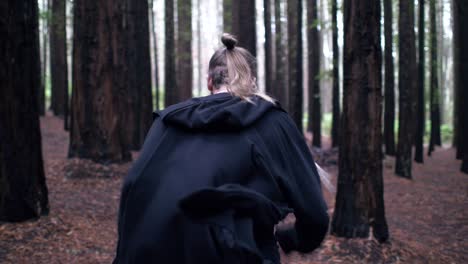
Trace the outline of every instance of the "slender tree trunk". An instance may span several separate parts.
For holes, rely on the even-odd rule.
[[[461,113],[461,106],[462,106],[460,98],[461,92],[459,81],[461,80],[461,76],[459,76],[460,70],[460,60],[459,58],[461,49],[459,45],[461,42],[460,38],[461,38],[460,32],[461,32],[460,16],[459,12],[460,0],[453,0],[452,3],[453,27],[453,65],[454,73],[453,71],[454,81],[454,100],[453,119],[454,133],[453,144],[456,149],[456,158],[461,160],[462,152],[462,146],[461,142],[462,140],[460,128],[460,122],[459,113]]]
[[[49,45],[48,38],[49,24],[48,19],[49,21],[49,5],[48,0],[43,0],[43,11],[46,15],[43,17],[42,48],[42,54],[41,77],[41,84],[38,97],[39,103],[39,109],[40,115],[44,115],[46,107],[46,96],[45,98],[47,79],[47,62],[48,54],[47,56]]]
[[[312,145],[321,148],[321,113],[320,90],[320,81],[319,77],[320,69],[320,54],[321,54],[319,33],[318,26],[317,0],[308,0],[307,13],[307,30],[308,52],[308,83],[309,91],[308,95],[309,99],[308,116],[308,126],[307,130],[313,132],[313,138]]]
[[[154,64],[154,76],[155,82],[154,86],[155,92],[154,90],[155,98],[155,109],[158,110],[160,109],[159,100],[160,102],[159,80],[158,51],[156,28],[155,30],[156,25],[155,20],[155,13],[153,7],[153,0],[151,0],[150,3],[150,11],[151,31],[153,42]]]
[[[288,98],[288,64],[287,47],[285,39],[287,34],[285,34],[285,30],[286,26],[281,18],[285,16],[282,11],[282,7],[285,3],[281,0],[275,0],[275,44],[276,50],[275,54],[276,58],[275,61],[276,65],[274,89],[273,95],[280,103],[284,109],[289,109]]]
[[[344,49],[343,74],[344,78],[343,95],[343,111],[341,123],[340,135],[344,140],[340,141],[338,187],[335,209],[332,222],[332,234],[345,237],[367,237],[372,225],[374,237],[381,242],[387,241],[389,235],[385,217],[383,193],[383,186],[381,150],[382,139],[381,128],[381,76],[382,58],[380,44],[380,1],[357,0],[353,1],[344,1],[343,9],[344,15]]]
[[[245,0],[239,1],[237,0],[233,1],[231,0],[230,4],[231,16],[231,31],[237,38],[239,42],[238,45],[246,49],[254,56],[256,56],[256,15],[255,0]],[[225,17],[230,16],[225,13]],[[225,9],[228,13],[229,8]],[[225,28],[225,30],[230,28],[229,27]],[[226,17],[226,22],[228,19]]]
[[[427,0],[419,0],[419,18],[418,41],[418,50],[419,54],[418,59],[418,74],[417,101],[416,118],[415,145],[415,153],[414,160],[419,163],[423,163],[423,154],[424,150],[423,145],[424,138],[425,120],[425,111],[424,88],[424,84],[425,76],[424,72],[425,62],[424,50],[425,44],[425,36],[424,32],[425,30],[424,11],[425,13],[424,2]]]
[[[191,0],[178,0],[177,6],[178,16],[178,23],[177,56],[178,96],[178,100],[181,101],[186,100],[192,97],[193,76],[192,47],[192,9]]]
[[[72,107],[69,156],[90,159],[102,163],[127,161],[131,159],[129,150],[130,146],[126,136],[129,132],[128,127],[134,124],[125,123],[125,116],[121,113],[132,110],[125,99],[130,96],[127,86],[129,82],[128,65],[126,52],[128,48],[124,31],[124,16],[125,0],[112,1],[74,0],[74,9],[73,78]]]
[[[68,100],[68,82],[67,59],[66,30],[66,0],[52,0],[50,31],[50,58],[51,80],[51,109],[55,115],[64,115],[68,106],[67,102]]]
[[[392,0],[384,0],[384,24],[385,46],[385,95],[384,124],[384,130],[385,150],[387,155],[395,155],[395,136],[394,131],[395,109],[395,92],[394,87],[395,83],[394,76],[393,45],[392,14]]]
[[[271,17],[272,19],[271,8],[271,0],[264,0],[264,14],[265,36],[265,89],[268,94],[272,94],[273,90],[273,51],[272,44],[273,44],[271,23],[272,24]]]
[[[0,82],[2,86],[0,92],[0,221],[22,221],[35,218],[49,213],[48,192],[44,172],[41,145],[41,137],[39,119],[39,113],[38,94],[41,83],[39,35],[38,26],[38,2],[34,0],[8,0],[0,2],[0,32],[5,34],[0,42]]]
[[[415,101],[414,99],[416,87],[416,78],[417,74],[416,61],[415,36],[414,31],[414,2],[411,0],[400,0],[399,5],[399,73],[398,75],[399,79],[398,83],[399,87],[399,120],[398,141],[396,159],[395,173],[400,176],[406,178],[412,178],[412,149],[414,138],[414,125]]]
[[[177,99],[177,92],[178,88],[176,80],[176,72],[175,49],[174,20],[174,0],[165,0],[165,67],[164,71],[165,77],[165,83],[164,87],[165,91],[165,107],[179,102]]]
[[[223,0],[223,24],[224,32],[231,33],[233,33],[233,26],[232,28],[233,20],[233,11],[232,2],[233,0]]]
[[[340,106],[339,73],[339,58],[338,37],[337,14],[337,0],[331,0],[332,2],[331,6],[332,10],[332,38],[333,60],[333,69],[332,71],[333,75],[332,108],[332,128],[331,133],[332,143],[332,147],[337,147],[339,144],[339,137],[340,115]]]
[[[302,64],[303,57],[302,52],[302,1],[288,1],[287,6],[288,36],[289,80],[288,89],[289,87],[289,112],[296,125],[301,132],[303,132],[303,127],[302,123],[303,115],[303,78],[302,73],[303,69]]]
[[[457,156],[458,158],[462,159],[461,171],[468,174],[468,140],[466,136],[468,133],[468,104],[464,102],[462,98],[468,98],[468,92],[466,87],[468,86],[468,75],[466,74],[468,71],[468,50],[464,47],[468,46],[468,27],[466,26],[468,23],[468,2],[460,0],[453,0],[454,24],[454,48],[455,52],[454,61],[454,75],[456,79],[455,82],[459,100],[458,101],[457,112],[458,129]]]
[[[435,0],[430,0],[430,48],[431,60],[430,64],[431,68],[430,93],[430,111],[431,125],[430,140],[428,150],[428,155],[430,155],[433,150],[435,145],[441,145],[441,138],[440,127],[441,123],[440,108],[440,93],[438,85],[438,62],[437,60],[438,56],[437,43],[436,20]]]
[[[198,96],[202,96],[202,77],[203,79],[202,72],[202,43],[202,37],[201,10],[201,0],[198,0],[197,5],[197,51],[198,65],[197,69],[198,81],[197,87],[198,91]]]

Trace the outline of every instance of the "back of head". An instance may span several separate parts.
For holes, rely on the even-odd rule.
[[[274,103],[274,99],[259,91],[257,86],[255,77],[256,73],[256,59],[245,49],[237,46],[237,39],[230,34],[224,33],[222,36],[221,40],[225,47],[218,49],[213,55],[209,63],[209,76],[215,89],[219,89],[224,86],[231,94],[239,97],[244,100],[251,102],[250,98],[255,95],[259,96],[268,101]]]

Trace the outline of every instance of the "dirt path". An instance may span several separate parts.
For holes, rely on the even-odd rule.
[[[84,161],[67,159],[68,135],[62,129],[62,120],[48,116],[41,120],[44,158],[51,205],[51,214],[38,220],[15,224],[0,224],[0,263],[110,263],[113,257],[116,240],[116,219],[121,181],[130,164],[114,165],[107,167]],[[282,257],[283,263],[434,263],[468,263],[468,176],[458,172],[460,163],[454,160],[454,151],[450,149],[439,149],[430,157],[426,157],[424,165],[414,164],[414,180],[410,181],[393,176],[394,159],[390,158],[385,159],[385,198],[388,222],[391,234],[391,243],[380,245],[371,239],[355,239],[349,240],[328,236],[322,247],[314,253],[304,255],[293,253]],[[334,195],[326,193],[331,214],[332,212]],[[336,181],[336,166],[325,167]]]

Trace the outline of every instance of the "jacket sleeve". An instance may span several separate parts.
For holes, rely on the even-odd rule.
[[[282,112],[270,116],[262,126],[259,132],[262,139],[263,145],[260,149],[265,149],[260,155],[265,169],[273,176],[277,183],[280,191],[284,197],[289,206],[293,208],[296,219],[294,226],[286,227],[278,227],[275,235],[282,249],[286,252],[293,250],[304,252],[309,252],[320,246],[328,230],[329,218],[327,212],[327,207],[322,194],[320,179],[310,151],[302,135],[293,122],[286,113]]]

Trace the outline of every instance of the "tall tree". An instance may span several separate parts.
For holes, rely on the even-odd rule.
[[[49,6],[49,0],[44,0],[43,2],[41,15],[42,19],[42,54],[41,77],[41,84],[38,97],[40,115],[44,115],[46,106],[46,100],[45,96],[47,83],[47,68],[48,64],[47,62],[49,46],[48,36],[49,34],[49,16],[50,18],[49,11],[50,13]]]
[[[285,40],[286,36],[285,31],[286,26],[282,19],[285,15],[282,11],[282,6],[284,6],[284,0],[275,0],[275,6],[274,8],[275,12],[275,78],[273,95],[281,104],[285,109],[289,109],[288,106],[288,67],[287,45]]]
[[[74,157],[87,158],[101,163],[126,161],[131,159],[129,142],[125,136],[129,134],[128,127],[132,125],[126,123],[124,112],[133,110],[127,103],[126,98],[131,97],[127,89],[128,79],[128,68],[126,38],[124,31],[124,12],[125,0],[112,1],[74,0],[73,78],[72,105],[69,156]]]
[[[164,65],[165,82],[164,86],[165,92],[165,107],[179,102],[177,98],[176,66],[175,55],[175,46],[174,23],[174,0],[165,0],[165,61]]]
[[[197,56],[198,62],[197,73],[198,77],[197,79],[198,81],[197,86],[198,92],[198,96],[202,96],[202,69],[201,65],[202,61],[202,31],[203,31],[201,22],[202,18],[201,9],[201,0],[198,0],[197,3],[197,27],[196,25],[197,31]]]
[[[441,123],[440,102],[440,93],[438,83],[438,60],[437,40],[436,17],[436,7],[435,0],[430,0],[430,55],[431,53],[430,62],[430,68],[431,66],[430,75],[430,116],[431,120],[430,139],[428,150],[428,155],[430,155],[433,150],[435,145],[441,145],[441,138],[440,127]]]
[[[0,28],[3,38],[0,42],[0,81],[2,85],[0,93],[0,221],[22,221],[35,218],[49,213],[48,193],[43,165],[41,145],[41,137],[39,121],[39,106],[37,98],[41,82],[38,21],[38,2],[34,0],[18,1],[14,0],[0,1]]]
[[[303,59],[302,48],[302,1],[288,1],[287,4],[288,38],[288,66],[289,82],[288,86],[289,100],[288,104],[289,108],[289,112],[296,125],[301,132],[303,131],[302,119],[303,117],[303,68],[302,63]]]
[[[178,31],[177,46],[177,71],[178,81],[177,85],[178,89],[178,101],[186,100],[192,97],[193,62],[192,61],[192,7],[191,0],[178,0],[177,7],[178,14],[177,27]]]
[[[389,237],[385,216],[383,193],[383,186],[381,148],[382,141],[381,126],[382,101],[381,96],[381,66],[382,58],[380,44],[380,1],[356,0],[343,2],[344,21],[344,47],[343,74],[344,78],[343,93],[343,108],[340,135],[344,140],[340,141],[338,186],[335,209],[332,222],[332,234],[347,237],[367,237],[371,226],[375,238],[381,242],[386,241]]]
[[[319,77],[320,69],[320,61],[321,53],[318,23],[317,0],[308,0],[307,13],[307,30],[308,52],[308,86],[309,90],[308,95],[309,99],[308,116],[308,129],[306,130],[313,132],[313,138],[312,145],[321,148],[321,113],[320,90],[320,81]]]
[[[384,24],[385,46],[385,77],[384,84],[385,82],[384,92],[385,96],[384,121],[384,131],[385,151],[387,155],[395,155],[395,136],[394,131],[395,109],[395,89],[394,72],[393,47],[392,12],[392,0],[384,0]]]
[[[256,15],[255,0],[242,0],[244,1],[223,0],[224,8],[223,16],[224,20],[224,28],[225,32],[229,32],[236,36],[239,42],[239,46],[243,47],[249,51],[253,56],[256,56]]]
[[[455,87],[456,95],[459,99],[457,105],[455,105],[455,109],[457,112],[457,127],[458,131],[457,146],[457,157],[462,159],[461,171],[468,174],[468,140],[466,136],[468,133],[468,104],[464,103],[461,98],[468,98],[468,92],[466,88],[468,85],[468,75],[465,73],[468,72],[468,50],[462,47],[468,46],[468,27],[465,26],[468,24],[468,2],[461,0],[453,0],[454,36],[454,67]]]
[[[418,40],[418,62],[417,97],[416,119],[415,140],[415,155],[414,160],[419,163],[423,163],[423,147],[425,124],[425,107],[424,92],[425,68],[425,58],[424,54],[425,42],[425,23],[424,18],[425,8],[424,2],[427,0],[419,0],[419,17]]]
[[[332,72],[333,76],[332,107],[332,128],[331,133],[332,143],[332,147],[337,147],[339,142],[339,138],[340,114],[340,102],[339,79],[339,58],[338,37],[337,14],[337,0],[332,0],[331,6],[332,20],[332,39],[333,61],[333,68]]]
[[[150,12],[150,18],[151,32],[153,41],[153,45],[154,67],[154,84],[155,104],[155,109],[158,110],[160,109],[160,104],[159,79],[158,53],[157,36],[156,31],[155,14],[153,6],[154,1],[150,0],[149,4]]]
[[[265,37],[265,89],[268,94],[272,94],[273,90],[273,57],[274,59],[272,44],[273,44],[271,23],[272,24],[271,17],[272,19],[271,8],[271,0],[264,0],[264,15]]]
[[[55,115],[64,115],[68,106],[68,84],[67,55],[66,32],[66,0],[52,0],[50,31],[50,61],[51,83],[51,109]]]
[[[415,36],[414,29],[414,1],[410,0],[399,0],[399,20],[398,24],[399,30],[399,72],[398,76],[399,96],[399,120],[398,141],[396,159],[395,173],[401,177],[412,178],[411,167],[412,169],[412,149],[414,138],[414,128],[413,121],[415,109],[414,99],[416,87],[416,72],[417,74],[416,61]]]

